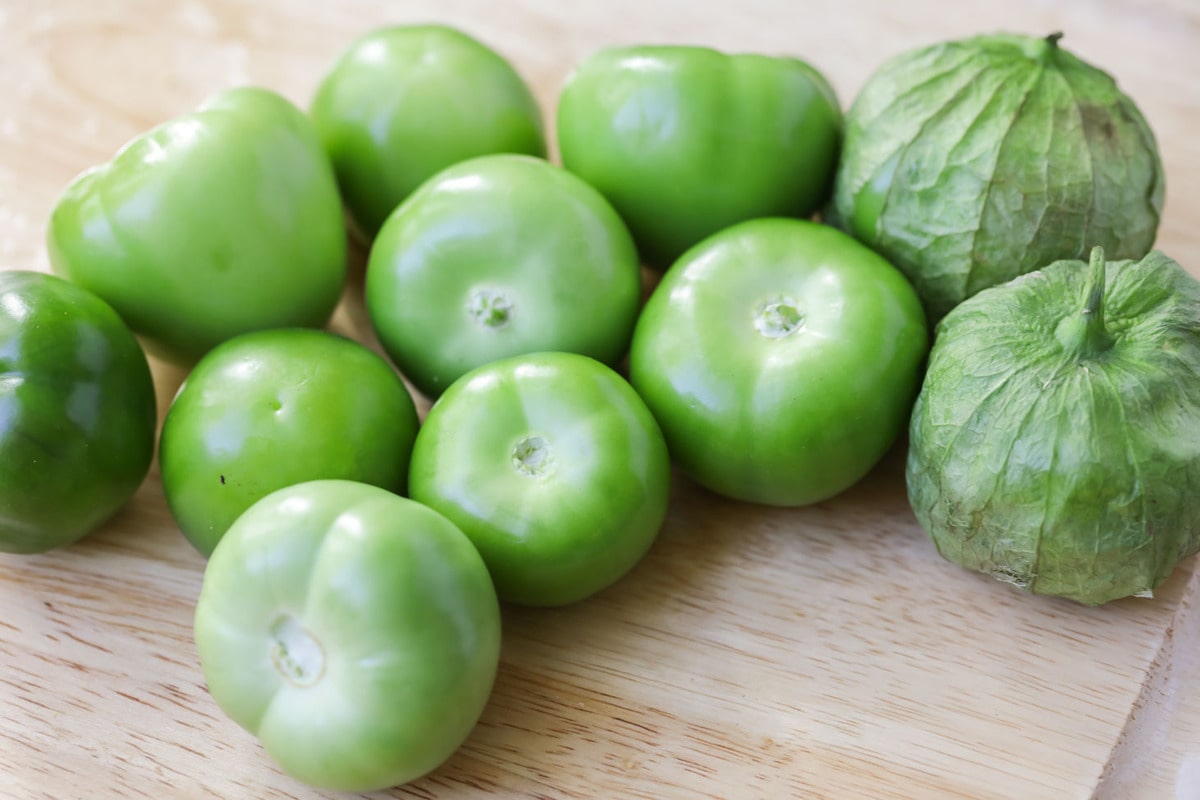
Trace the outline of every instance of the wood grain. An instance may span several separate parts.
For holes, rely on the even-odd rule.
[[[677,477],[669,519],[653,551],[626,580],[589,601],[558,611],[507,609],[501,672],[485,717],[462,750],[431,776],[381,797],[449,797],[1190,798],[1200,797],[1200,573],[1194,560],[1178,570],[1153,600],[1127,600],[1097,610],[1028,596],[940,561],[903,498],[902,445],[861,484],[833,501],[787,512],[719,500]],[[845,103],[882,59],[911,46],[984,31],[1066,32],[1065,46],[1109,70],[1136,99],[1158,134],[1168,174],[1168,201],[1158,245],[1200,275],[1200,18],[1193,0],[1010,0],[1002,4],[858,0],[808,7],[782,0],[730,3],[636,0],[563,4],[542,0],[287,2],[113,0],[107,3],[12,0],[0,6],[0,268],[47,268],[42,230],[55,196],[77,171],[108,158],[125,140],[233,83],[263,83],[306,105],[322,73],[352,38],[380,24],[433,19],[460,26],[504,52],[531,82],[548,115],[568,69],[598,47],[625,42],[686,42],[803,56],[827,72]],[[0,556],[0,796],[8,798],[329,798],[279,774],[251,737],[223,717],[203,687],[189,625],[204,566],[168,516],[155,470],[129,506],[99,533],[68,549],[34,557]],[[363,311],[360,272],[350,285],[332,327],[374,344]],[[183,375],[156,362],[161,408]]]

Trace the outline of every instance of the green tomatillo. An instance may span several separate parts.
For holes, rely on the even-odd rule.
[[[128,501],[147,475],[153,455],[156,418],[155,390],[147,360],[133,335],[110,306],[85,289],[41,272],[0,271],[0,552],[37,553],[78,540],[103,523]]]
[[[928,331],[921,305],[909,282],[883,258],[837,229],[804,220],[767,219],[745,222],[714,235],[688,252],[666,273],[648,301],[635,330],[630,357],[630,379],[662,427],[673,458],[695,481],[724,496],[772,505],[793,506],[816,502],[843,491],[863,477],[892,445],[908,421],[928,346]]]
[[[619,216],[598,192],[574,175],[541,159],[515,155],[490,155],[457,164],[429,180],[391,215],[371,249],[365,282],[366,302],[372,324],[386,352],[421,392],[433,398],[469,369],[506,357],[538,351],[573,351],[615,366],[625,355],[641,299],[641,276],[634,243]]]
[[[947,559],[1030,591],[1095,605],[1130,595],[1148,595],[1185,558],[1200,548],[1200,283],[1158,250],[1143,259],[1106,262],[1097,247],[1090,263],[1064,260],[980,293],[958,306],[939,323],[925,381],[912,416],[907,474],[908,492],[914,513]]]
[[[375,791],[414,780],[439,766],[461,745],[477,722],[490,696],[499,660],[501,625],[498,601],[484,562],[465,535],[444,517],[419,504],[375,487],[347,481],[315,481],[284,488],[258,501],[236,521],[207,564],[195,612],[195,640],[204,677],[213,699],[232,720],[259,738],[266,752],[290,775],[313,786],[347,792]]]
[[[276,329],[237,336],[209,352],[189,374],[167,413],[160,441],[160,465],[165,498],[182,532],[202,554],[209,555],[230,525],[253,503],[275,489],[313,479],[345,479],[371,484],[399,493],[405,490],[408,464],[418,425],[416,407],[404,383],[383,358],[356,342],[326,332],[306,329]]]
[[[545,157],[546,151],[540,108],[527,85],[508,61],[484,44],[462,32],[440,24],[394,26],[374,31],[354,42],[324,77],[313,101],[311,115],[334,166],[346,206],[363,235],[372,239],[392,210],[430,176],[458,162],[490,153],[516,153]]]
[[[666,445],[653,416],[631,386],[614,371],[592,359],[569,353],[539,353],[499,361],[480,367],[457,380],[431,409],[414,446],[410,482],[411,497],[445,514],[471,538],[488,566],[501,599],[527,605],[554,606],[578,601],[616,582],[642,558],[657,536],[667,510],[671,466]]]
[[[886,62],[869,79],[847,113],[844,148],[836,182],[833,215],[837,224],[888,258],[911,279],[934,322],[967,297],[1059,259],[1083,259],[1092,245],[1102,245],[1112,259],[1142,258],[1153,245],[1164,201],[1164,173],[1153,133],[1134,102],[1121,91],[1111,76],[1059,47],[1060,33],[1045,38],[997,33],[941,43],[903,53]]]
[[[340,297],[346,270],[346,233],[334,174],[309,119],[286,99],[266,89],[245,87],[219,93],[191,113],[167,122],[132,140],[109,163],[88,170],[73,181],[58,199],[48,225],[48,250],[55,271],[103,297],[156,354],[189,364],[218,343],[243,332],[277,327],[325,325]]]
[[[755,54],[726,54],[708,48],[687,46],[637,46],[602,49],[579,65],[562,88],[557,111],[557,135],[563,165],[599,189],[628,223],[646,263],[662,269],[703,238],[737,222],[764,216],[808,217],[828,199],[838,155],[842,122],[841,108],[830,84],[816,69],[799,59]]]

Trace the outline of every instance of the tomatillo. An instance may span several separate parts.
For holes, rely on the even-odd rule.
[[[326,332],[306,329],[282,329],[244,334],[216,347],[198,363],[181,387],[165,418],[160,445],[160,465],[165,498],[182,532],[201,553],[209,556],[230,525],[253,503],[274,490],[307,480],[340,478],[371,484],[399,493],[404,491],[410,454],[419,423],[415,405],[405,385],[385,360],[359,343]]]
[[[564,84],[557,109],[557,137],[563,165],[601,191],[629,224],[645,262],[662,269],[703,238],[740,221],[765,216],[807,217],[823,205],[830,195],[841,140],[842,112],[833,88],[822,74],[801,59],[753,54],[726,54],[708,48],[687,46],[638,46],[603,49],[581,63]]]
[[[156,415],[155,391],[148,363],[135,338],[111,307],[87,290],[44,272],[0,271],[0,552],[39,553],[80,539],[102,524],[127,502],[146,477],[153,456]]]
[[[366,302],[372,324],[386,352],[420,391],[433,398],[468,370],[505,357],[547,350],[581,353],[611,365],[624,357],[641,301],[641,275],[635,247],[626,227],[607,201],[579,178],[543,160],[519,155],[490,155],[464,162],[441,172],[425,184],[390,216],[371,249],[365,282]]]
[[[956,306],[938,325],[926,376],[912,414],[906,475],[909,501],[915,516],[947,561],[981,572],[1026,591],[1096,605],[1132,595],[1149,597],[1179,563],[1200,551],[1200,371],[1200,280],[1159,250],[1139,260],[1106,261],[1102,247],[1094,247],[1088,263],[1066,259],[981,291]]]
[[[393,209],[427,179],[444,168],[473,157],[502,152],[546,156],[541,110],[529,88],[507,59],[462,31],[441,24],[395,26],[374,31],[356,41],[344,52],[321,82],[310,113],[334,166],[349,213],[367,239],[374,236]]]
[[[48,252],[55,271],[106,299],[155,354],[189,364],[220,342],[247,331],[290,326],[322,327],[331,316],[344,286],[347,247],[344,218],[333,171],[308,117],[281,96],[263,88],[242,87],[219,93],[191,113],[167,122],[127,143],[110,163],[87,170],[68,186],[54,207],[48,226]]]
[[[207,564],[195,614],[195,640],[204,677],[213,699],[231,719],[257,737],[268,754],[290,775],[313,786],[347,792],[374,791],[414,780],[439,766],[459,747],[476,724],[490,696],[498,665],[501,633],[499,604],[486,568],[471,542],[450,522],[432,510],[379,488],[347,481],[315,481],[292,486],[263,497],[236,521]]]
[[[742,500],[781,506],[807,505],[835,495],[858,481],[874,466],[905,428],[920,384],[928,342],[927,322],[915,291],[899,271],[865,246],[834,228],[802,220],[762,219],[736,225],[697,245],[668,271],[648,301],[635,331],[630,357],[630,379],[660,423],[675,461],[693,478],[716,493]]]
[[[578,601],[616,582],[636,564],[652,545],[664,520],[668,504],[670,464],[666,445],[654,417],[623,377],[597,361],[571,353],[541,353],[503,360],[478,368],[456,381],[431,409],[414,447],[410,479],[410,496],[445,514],[471,538],[488,566],[501,599],[527,605],[556,606]]]

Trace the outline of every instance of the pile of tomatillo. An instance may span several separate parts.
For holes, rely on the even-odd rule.
[[[550,607],[581,601],[619,581],[651,548],[668,512],[671,465],[708,490],[740,501],[795,507],[828,499],[860,481],[907,430],[911,437],[908,483],[915,513],[947,557],[1031,589],[1096,602],[1150,590],[1200,543],[1190,487],[1200,486],[1197,282],[1152,247],[1164,196],[1161,166],[1149,126],[1109,77],[1045,39],[997,35],[935,45],[889,60],[845,114],[825,77],[800,59],[678,46],[610,48],[591,55],[565,79],[556,109],[558,164],[549,161],[542,112],[527,85],[506,59],[461,31],[433,25],[381,29],[353,43],[322,79],[307,113],[268,88],[233,88],[144,134],[69,184],[48,221],[52,275],[0,272],[0,550],[30,554],[69,544],[101,526],[145,480],[155,451],[156,405],[146,351],[189,368],[163,422],[158,451],[164,495],[181,532],[208,560],[195,617],[195,641],[212,698],[292,776],[321,787],[362,792],[408,782],[443,764],[475,726],[492,690],[501,651],[501,602]],[[345,292],[350,238],[369,248],[362,294],[379,349],[323,330]],[[409,386],[433,403],[423,421]]]

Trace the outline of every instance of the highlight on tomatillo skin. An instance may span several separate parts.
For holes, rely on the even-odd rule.
[[[829,199],[842,136],[842,109],[829,81],[814,67],[798,59],[751,53],[728,54],[700,46],[657,45],[609,47],[590,55],[568,76],[559,98],[556,117],[558,144],[564,167],[588,181],[610,200],[629,226],[647,264],[662,271],[703,238],[746,219],[781,216],[808,217]]]
[[[383,347],[402,373],[426,396],[435,398],[465,372],[496,360],[539,351],[575,352],[614,366],[625,357],[641,300],[641,272],[635,245],[621,218],[597,191],[572,174],[541,159],[514,155],[492,155],[457,164],[430,179],[391,215],[381,229],[370,253],[365,282],[365,298],[370,321]]]
[[[836,229],[806,221],[777,218],[742,222],[705,240],[672,266],[652,293],[637,323],[630,354],[630,380],[661,425],[674,461],[697,482],[719,494],[746,501],[783,506],[805,505],[833,496],[855,484],[879,461],[904,429],[919,385],[928,336],[924,313],[914,290],[894,267],[860,243]]]
[[[47,251],[55,272],[103,297],[155,354],[189,366],[217,344],[249,331],[298,326],[320,328],[328,322],[341,296],[346,273],[347,245],[343,210],[334,173],[309,118],[282,96],[264,88],[238,87],[214,95],[194,111],[168,121],[128,142],[111,160],[80,175],[58,197],[47,227]]]
[[[202,554],[209,555],[228,527],[255,501],[276,489],[304,481],[327,478],[354,480],[403,493],[407,480],[407,467],[418,424],[417,408],[405,384],[382,357],[355,341],[322,331],[285,329],[247,334],[228,341],[208,353],[189,374],[166,415],[160,441],[160,463],[165,499],[181,531]]]
[[[490,696],[500,658],[500,608],[487,568],[470,540],[453,523],[431,509],[377,487],[349,481],[325,480],[302,483],[272,493],[250,507],[220,541],[207,565],[195,613],[195,641],[206,684],[215,702],[231,719],[257,737],[268,754],[287,773],[311,786],[345,792],[370,792],[410,782],[437,768],[457,750],[476,724]]]
[[[468,159],[492,153],[514,153],[545,157],[546,150],[541,111],[528,85],[504,57],[467,33],[442,24],[392,26],[372,31],[350,45],[322,80],[313,102],[312,117],[337,174],[339,185],[352,219],[368,240],[374,237],[391,212],[426,180],[441,170]]]
[[[0,552],[32,554],[67,545],[93,532],[123,507],[146,478],[153,457],[156,420],[155,389],[147,360],[132,332],[110,306],[88,290],[49,274],[30,271],[0,271]]]
[[[617,582],[639,562],[655,540],[664,520],[668,502],[670,467],[666,444],[652,415],[628,383],[611,369],[593,359],[570,353],[539,353],[507,359],[480,367],[456,380],[432,408],[414,444],[409,486],[411,497],[446,515],[471,538],[489,568],[501,599],[524,605],[557,606],[579,601]]]

